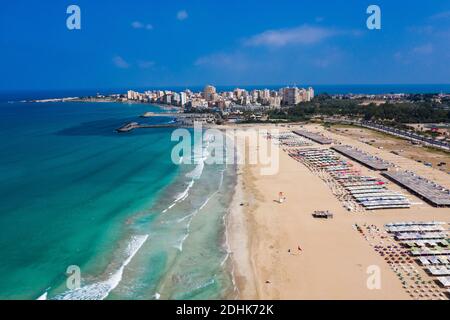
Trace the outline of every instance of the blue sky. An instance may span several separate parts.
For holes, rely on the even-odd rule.
[[[332,1],[288,0],[269,1],[239,0],[218,1],[214,0],[130,0],[126,1],[88,0],[55,1],[47,0],[2,1],[0,13],[0,90],[27,89],[76,89],[173,86],[193,86],[208,83],[219,85],[342,84],[450,83],[450,0],[373,0],[336,0]],[[382,12],[382,30],[369,31],[366,26],[366,8],[371,4],[380,5]],[[81,30],[68,30],[66,26],[66,8],[74,3],[81,8]]]

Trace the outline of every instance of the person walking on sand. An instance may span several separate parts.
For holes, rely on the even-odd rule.
[[[302,248],[298,245],[298,249],[299,253],[302,252]]]
[[[286,196],[285,198],[283,192],[279,192],[279,203],[281,204],[286,200]]]

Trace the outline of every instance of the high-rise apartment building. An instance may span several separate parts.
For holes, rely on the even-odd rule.
[[[214,86],[208,85],[204,87],[203,94],[203,98],[207,101],[213,101],[216,93],[216,88]]]
[[[283,89],[283,93],[282,98],[284,106],[285,105],[295,105],[299,103],[301,98],[300,97],[300,92],[298,88],[296,87],[287,87]]]
[[[187,96],[186,92],[181,92],[180,95],[180,105],[183,106],[187,103]]]

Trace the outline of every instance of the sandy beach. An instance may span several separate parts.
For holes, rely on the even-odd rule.
[[[404,190],[402,192],[410,198],[413,205],[410,209],[399,209],[381,210],[352,213],[346,210],[323,180],[302,164],[294,160],[277,146],[273,146],[279,154],[279,171],[273,175],[261,175],[262,164],[244,164],[239,166],[238,181],[228,221],[230,244],[233,259],[235,279],[241,299],[411,299],[394,273],[386,262],[375,252],[366,239],[356,231],[354,225],[372,224],[382,228],[385,223],[400,221],[426,221],[433,220],[448,221],[449,208],[434,208]],[[389,161],[395,162],[401,168],[414,171],[445,186],[450,188],[450,180],[448,176],[437,170],[366,144],[350,137],[327,131],[319,125],[306,125],[306,130],[322,132],[329,137],[346,144],[350,144]],[[370,290],[367,285],[371,265],[380,269],[381,288]],[[334,214],[334,218],[330,220],[316,220],[310,215],[316,210],[328,210]],[[355,163],[362,173],[376,176],[380,174]],[[251,128],[276,128],[289,132],[288,128],[260,125]],[[277,202],[279,192],[283,192],[287,200],[281,204]],[[247,142],[248,153],[257,152],[257,147]],[[394,190],[403,190],[392,183],[388,188]]]

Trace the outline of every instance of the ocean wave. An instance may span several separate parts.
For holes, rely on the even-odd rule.
[[[174,203],[176,203],[180,201],[182,201],[187,198],[188,194],[189,196],[189,191],[193,186],[195,182],[194,180],[191,180],[186,188],[182,193],[178,194],[176,198],[175,199]]]
[[[182,238],[175,246],[180,251],[182,251],[183,245],[185,240],[186,240],[190,233],[190,226],[194,217],[206,206],[213,197],[217,194],[221,187],[223,182],[223,171],[222,171],[218,189],[212,193],[209,197],[207,197],[205,201],[201,204],[199,208],[190,214],[177,220],[178,223],[185,221],[187,219],[189,219],[188,224],[187,222],[186,228],[187,232],[186,233]]]
[[[122,280],[123,272],[126,267],[148,238],[148,235],[139,235],[137,236],[133,236],[126,249],[127,257],[118,270],[111,275],[107,280],[84,286],[77,289],[71,290],[55,297],[54,300],[103,300],[109,295],[111,291],[115,289]]]
[[[194,151],[193,161],[197,164],[195,168],[191,171],[185,174],[185,177],[191,179],[187,187],[182,193],[178,194],[173,203],[167,208],[162,211],[162,213],[165,213],[175,206],[179,202],[184,201],[189,195],[189,191],[193,186],[196,180],[200,179],[204,170],[205,162],[210,154],[207,150],[209,146],[210,141],[207,139],[205,139],[206,145],[199,150],[197,150],[201,148],[196,148]],[[181,158],[179,163],[181,163],[183,158]]]
[[[190,172],[186,174],[186,177],[194,179],[200,179],[204,169],[204,166],[205,162],[210,154],[209,154],[208,150],[211,140],[206,138],[202,141],[206,142],[202,148],[197,148],[199,147],[194,148],[193,163],[198,165]]]
[[[188,179],[189,178],[196,180],[200,179],[204,169],[204,162],[203,157],[201,161],[200,159],[199,161],[195,168],[190,172],[185,175]]]
[[[183,201],[188,197],[189,193],[189,191],[193,186],[195,182],[194,180],[191,180],[188,184],[185,190],[177,195],[175,199],[167,208],[162,211],[163,214],[170,210],[171,209],[179,202]]]
[[[220,265],[223,266],[229,257],[230,253],[230,247],[228,237],[228,228],[226,219],[226,215],[222,216],[222,222],[224,226],[225,230],[224,236],[225,235],[224,245],[227,253],[224,258],[221,262]]]
[[[221,173],[220,182],[219,180],[219,185],[218,189],[219,189],[221,188],[223,184],[224,176],[225,169],[224,169],[220,171]]]
[[[45,293],[44,293],[35,300],[47,300],[48,294],[46,291]]]
[[[184,294],[190,296],[194,294],[194,295],[197,294],[204,289],[216,283],[216,279],[212,278],[203,283],[201,283],[191,289],[187,292]]]
[[[217,281],[213,278],[208,281],[202,284],[201,284],[195,288],[194,287],[194,291],[200,290],[205,288],[209,286],[214,284]]]
[[[189,236],[189,232],[187,232],[187,233],[183,235],[183,236],[180,240],[174,247],[180,251],[181,253],[183,250],[183,246],[184,242],[187,238]]]
[[[199,207],[199,211],[200,211],[207,205],[210,200],[218,191],[216,191],[210,195],[203,204]]]
[[[177,223],[180,223],[193,216],[194,213],[191,213],[183,217],[176,220]]]

